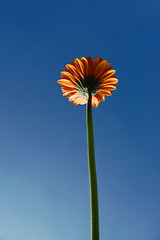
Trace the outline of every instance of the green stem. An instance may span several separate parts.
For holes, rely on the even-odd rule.
[[[92,96],[90,95],[89,94],[88,105],[87,103],[86,114],[87,133],[88,147],[88,169],[89,173],[90,193],[90,204],[91,224],[91,240],[99,240],[99,220],[98,201],[98,189],[97,185],[96,166],[95,160],[94,143],[94,133],[93,129],[92,110],[91,100]]]

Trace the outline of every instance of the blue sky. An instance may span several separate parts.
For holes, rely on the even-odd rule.
[[[89,56],[93,58],[98,56],[109,61],[112,67],[117,70],[117,76],[119,80],[118,89],[97,108],[93,110],[95,131],[96,158],[99,189],[100,223],[101,239],[114,240],[160,240],[160,231],[159,227],[160,217],[160,163],[159,159],[160,119],[160,100],[159,96],[160,82],[159,76],[160,34],[159,30],[160,14],[160,4],[159,0],[111,1],[40,1],[35,0],[21,1],[1,1],[0,6],[0,102],[0,240],[90,240],[89,219],[89,192],[87,166],[85,116],[85,106],[79,106],[73,107],[61,94],[60,87],[56,82],[60,77],[59,72],[76,57]]]

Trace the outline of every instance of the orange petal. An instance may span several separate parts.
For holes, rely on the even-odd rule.
[[[100,80],[105,80],[111,76],[115,74],[114,73],[117,71],[115,70],[111,69],[113,70],[109,70],[104,73],[100,78]]]
[[[101,86],[101,89],[108,91],[111,91],[117,89],[117,87],[113,85],[111,85],[105,84]]]
[[[109,85],[113,84],[117,84],[118,83],[118,79],[116,78],[114,78],[110,77],[112,78],[107,78],[103,80],[102,80],[100,84],[102,85],[106,83],[110,84]]]
[[[108,96],[112,96],[112,93],[110,91],[106,91],[105,95]]]
[[[95,71],[98,65],[102,60],[101,58],[97,57],[93,60],[92,65],[92,72],[91,72],[94,77]]]
[[[61,91],[62,89],[63,96],[69,95],[75,93],[76,93],[75,88],[65,87],[61,87]]]
[[[88,98],[83,98],[81,102],[79,103],[82,105],[86,104],[88,102]]]
[[[78,70],[78,71],[83,79],[84,75],[84,66],[82,61],[78,58],[76,58],[75,61],[75,65]]]
[[[76,82],[76,80],[72,74],[66,71],[62,71],[61,74],[62,78],[64,79],[68,79],[72,81],[72,82]]]
[[[68,86],[70,87],[66,86],[62,86],[61,89],[63,91],[72,91],[72,90],[76,91],[75,88],[76,87],[72,87]]]
[[[92,106],[97,107],[98,107],[98,106],[100,102],[97,98],[96,96],[92,96]]]
[[[77,93],[73,94],[69,97],[69,99],[67,100],[72,101],[73,101],[79,97],[79,94]]]
[[[109,91],[105,90],[99,90],[98,92],[99,94],[103,94],[107,96],[111,96],[113,94]]]
[[[95,73],[95,77],[98,78],[102,75],[109,65],[109,63],[105,60],[104,60],[100,62],[96,68]]]
[[[62,85],[65,86],[72,87],[76,87],[74,83],[67,79],[59,79],[57,82]]]
[[[88,62],[89,67],[88,70],[88,75],[90,75],[92,71],[92,61],[93,63],[92,58],[88,57],[86,57],[86,58]]]
[[[82,57],[81,59],[84,65],[84,74],[85,76],[89,75],[89,63],[87,59],[88,58]]]
[[[75,67],[71,64],[67,64],[66,66],[66,70],[72,74],[76,79],[79,79],[80,77],[80,75],[77,70],[76,67]]]
[[[80,96],[74,100],[73,105],[76,105],[81,104],[82,100],[83,102],[83,97]]]
[[[104,79],[108,71],[112,69],[109,62],[108,63],[107,61],[108,65],[104,72],[99,78],[99,80],[103,79],[103,77]]]
[[[65,92],[61,95],[65,96],[69,95],[69,98],[72,92]],[[74,92],[73,91],[73,93],[74,93]]]
[[[72,60],[71,63],[74,67],[76,67],[75,64],[75,60]]]
[[[105,94],[98,92],[97,92],[95,96],[97,97],[99,101],[105,101]]]
[[[66,98],[69,98],[77,92],[72,92],[74,93],[70,92],[67,97],[65,94]]]

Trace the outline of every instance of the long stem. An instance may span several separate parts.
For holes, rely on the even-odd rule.
[[[86,111],[86,118],[87,130],[88,150],[88,169],[89,173],[90,193],[90,204],[91,224],[91,240],[99,240],[99,219],[98,200],[98,189],[97,185],[96,166],[95,160],[94,143],[94,133],[93,128],[92,111],[91,100],[92,96],[90,95],[89,97],[87,106]]]

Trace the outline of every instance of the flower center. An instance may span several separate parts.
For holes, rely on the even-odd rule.
[[[83,97],[87,97],[90,95],[88,94],[95,95],[99,88],[100,88],[100,84],[98,79],[96,79],[92,76],[87,76],[87,77],[79,79],[79,81],[77,81],[77,86],[76,91]]]

